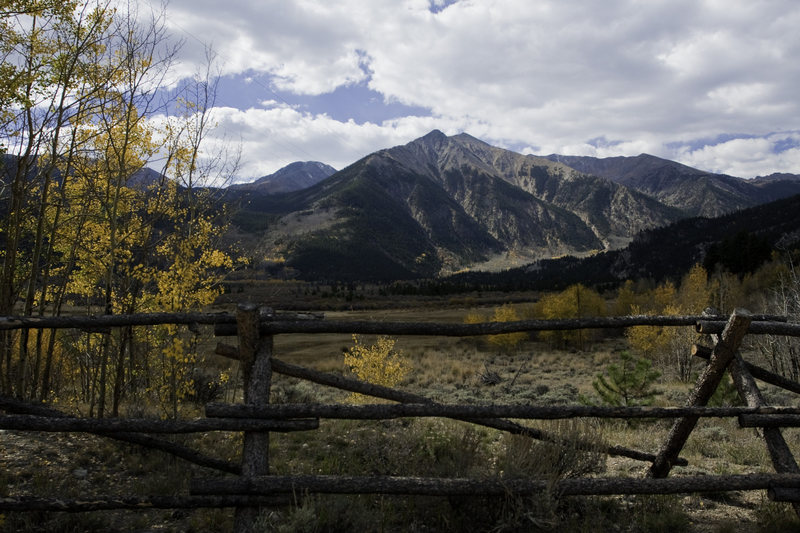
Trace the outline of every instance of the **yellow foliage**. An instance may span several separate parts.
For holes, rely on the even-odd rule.
[[[586,287],[581,284],[571,286],[559,293],[546,295],[537,303],[536,310],[538,315],[546,319],[557,319],[602,316],[606,315],[606,308],[605,301],[597,292]]]
[[[617,316],[624,316],[637,314],[632,310],[638,305],[638,299],[633,287],[633,280],[627,280],[619,290],[617,296],[614,308],[614,314]]]
[[[486,322],[486,317],[478,312],[470,311],[465,316],[463,320],[463,324],[478,324]]]
[[[221,277],[239,261],[216,245],[225,228],[211,193],[200,187],[233,171],[233,162],[223,158],[223,147],[204,153],[210,142],[203,140],[212,126],[208,115],[213,79],[196,79],[196,93],[187,86],[186,97],[169,106],[179,112],[163,120],[152,120],[157,109],[151,106],[151,93],[168,68],[169,58],[152,55],[164,45],[156,28],[101,3],[91,5],[74,0],[38,2],[14,2],[15,11],[38,15],[35,25],[30,17],[0,17],[0,52],[6,60],[0,68],[0,121],[32,112],[30,123],[21,124],[16,149],[34,146],[36,170],[22,187],[10,187],[0,258],[5,257],[3,306],[10,307],[21,300],[24,315],[75,313],[132,313],[154,311],[197,311],[212,302],[221,291]],[[6,342],[2,357],[16,383],[5,392],[84,404],[103,417],[108,403],[116,416],[122,401],[139,401],[146,391],[164,401],[174,417],[178,402],[190,392],[192,367],[197,363],[196,332],[160,326],[132,331],[119,329],[101,335],[40,332],[18,336],[15,347]],[[139,171],[158,160],[163,175],[146,186],[137,180]]]
[[[125,111],[121,105],[112,108],[112,121],[104,132],[91,125],[79,130],[94,149],[95,157],[76,158],[63,188],[64,203],[47,209],[46,220],[55,229],[53,247],[67,280],[65,291],[68,303],[85,307],[91,313],[99,303],[106,312],[119,313],[158,311],[174,312],[199,310],[213,302],[222,290],[221,281],[225,272],[234,266],[234,258],[213,246],[225,227],[206,214],[210,202],[201,191],[182,190],[171,179],[158,182],[146,189],[128,186],[131,176],[155,150],[151,132],[132,108]],[[109,375],[111,380],[123,379],[120,383],[130,382],[139,374],[138,382],[147,383],[147,391],[169,416],[177,416],[178,407],[193,389],[191,373],[198,360],[195,335],[174,327],[155,326],[146,334],[134,333],[136,343],[149,354],[135,366],[119,366],[124,372]],[[76,381],[91,383],[97,362],[77,367]],[[189,150],[176,150],[173,160],[178,161],[193,157]],[[126,355],[121,341],[110,354],[118,360]],[[133,127],[123,127],[125,121],[133,123]]]
[[[580,284],[575,284],[559,293],[546,295],[534,306],[534,313],[539,317],[545,319],[560,319],[598,317],[606,315],[606,304],[603,298],[595,291]],[[592,333],[585,330],[575,330],[573,331],[543,331],[539,335],[542,340],[546,340],[557,346],[564,347],[569,343],[575,344],[582,350],[585,338]]]
[[[358,335],[353,335],[353,346],[344,352],[344,365],[360,380],[379,385],[390,387],[398,385],[406,376],[410,370],[410,362],[398,351],[394,348],[396,340],[387,336],[380,336],[375,344],[368,346],[363,344]],[[366,397],[360,394],[354,393],[351,397],[352,403],[362,403]]]
[[[708,289],[708,278],[706,270],[700,265],[696,263],[683,278],[677,294],[677,298],[673,305],[678,307],[678,312],[686,314],[700,314],[706,307],[710,299],[710,292]]]
[[[669,345],[668,339],[663,335],[665,328],[658,326],[638,326],[627,329],[626,334],[631,347],[646,357],[651,358],[666,349]],[[638,307],[634,306],[632,313],[633,315],[643,314]]]
[[[642,308],[635,305],[632,314],[678,315],[700,314],[711,300],[711,289],[705,269],[700,265],[696,265],[684,276],[678,289],[669,281],[642,295],[644,301],[649,302]],[[626,334],[632,348],[647,357],[660,360],[669,365],[675,362],[680,379],[689,379],[691,368],[690,346],[696,335],[686,328],[651,326],[638,326],[627,329]]]
[[[647,300],[650,302],[655,313],[662,314],[664,309],[675,301],[676,291],[674,284],[670,281],[655,288]]]
[[[487,337],[488,341],[503,350],[511,350],[515,348],[522,342],[528,338],[528,333],[524,332],[506,333],[505,334],[491,335]],[[513,322],[521,320],[518,313],[510,304],[505,305],[495,308],[493,317],[489,320],[492,322]]]

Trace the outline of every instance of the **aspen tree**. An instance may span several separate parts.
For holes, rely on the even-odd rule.
[[[544,296],[535,307],[536,314],[542,318],[547,319],[581,318],[601,316],[606,316],[606,304],[602,297],[595,291],[580,284],[575,284],[559,293]],[[574,331],[545,331],[540,333],[539,337],[563,349],[570,342],[582,351],[585,347],[585,342],[592,333],[582,330]]]
[[[104,7],[99,3],[94,7],[75,1],[7,1],[0,7],[0,52],[4,57],[0,87],[0,132],[5,142],[0,151],[15,156],[13,169],[5,169],[9,208],[2,224],[4,251],[0,276],[0,314],[35,314],[35,297],[39,295],[39,315],[46,299],[46,286],[49,245],[44,213],[50,204],[57,166],[74,147],[64,138],[72,116],[85,102],[75,89],[85,84],[85,59],[101,38],[106,19],[102,14]],[[42,349],[42,332],[37,333],[34,363],[29,362],[30,345],[27,330],[17,335],[17,349],[12,350],[13,336],[5,332],[0,340],[0,362],[5,362],[3,388],[18,395],[35,394]],[[14,308],[20,296],[23,301],[21,311]],[[17,354],[12,369],[12,353]],[[9,379],[12,373],[17,377],[13,382]]]
[[[636,326],[627,330],[626,335],[632,348],[647,358],[660,361],[663,367],[672,369],[680,379],[686,381],[691,379],[692,369],[691,345],[698,336],[691,327]],[[634,307],[633,314],[679,315],[700,314],[711,300],[711,290],[705,269],[699,264],[692,267],[682,280],[678,289],[670,282],[660,285],[645,295],[645,300],[649,302],[648,306]]]
[[[495,335],[489,335],[487,338],[490,343],[505,351],[510,351],[516,348],[522,342],[528,338],[528,333],[524,332],[511,333]],[[521,320],[516,310],[510,304],[508,304],[495,308],[493,316],[488,320],[492,322],[512,322]]]
[[[0,314],[13,315],[18,301],[24,314],[59,314],[66,308],[109,314],[161,310],[189,311],[209,304],[219,293],[219,279],[235,263],[231,255],[215,247],[225,224],[208,213],[213,199],[197,191],[211,179],[234,170],[235,162],[220,165],[220,155],[203,152],[215,87],[212,76],[198,79],[193,92],[182,96],[183,112],[172,129],[156,130],[150,118],[160,110],[154,97],[177,50],[166,42],[163,12],[142,23],[134,2],[110,10],[108,1],[75,1],[3,2],[0,6],[0,54],[7,59],[0,68],[0,127],[5,141],[0,150],[17,156],[7,192],[8,208],[0,226],[4,245],[0,259]],[[117,415],[124,396],[170,381],[171,415],[176,416],[178,401],[191,384],[185,377],[193,362],[193,336],[160,333],[160,339],[127,329],[76,336],[61,331],[0,337],[0,385],[5,392],[48,398],[62,386],[97,416]],[[132,179],[158,152],[165,160],[162,179],[147,188]],[[173,355],[180,368],[157,367],[147,354],[151,347]]]

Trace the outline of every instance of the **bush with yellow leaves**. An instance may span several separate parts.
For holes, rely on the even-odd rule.
[[[359,335],[353,335],[353,346],[344,352],[344,364],[358,379],[375,384],[390,387],[397,385],[404,379],[410,370],[410,363],[399,351],[395,349],[396,339],[386,336],[379,337],[376,343],[368,346],[362,343]],[[354,403],[363,403],[366,397],[355,392],[349,400]]]

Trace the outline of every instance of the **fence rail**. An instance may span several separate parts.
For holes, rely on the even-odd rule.
[[[265,476],[256,478],[224,479],[199,479],[192,483],[191,492],[200,495],[255,495],[304,492],[335,494],[389,494],[447,496],[455,496],[481,494],[493,495],[548,493],[564,496],[639,494],[670,494],[694,492],[716,492],[737,490],[782,489],[800,488],[800,474],[749,474],[744,475],[710,476],[684,476],[672,478],[571,478],[555,480],[521,479],[483,480],[452,478],[395,477],[385,476]]]
[[[260,316],[259,332],[264,335],[302,333],[306,334],[323,333],[407,335],[453,336],[457,337],[490,335],[519,332],[594,329],[614,329],[638,326],[683,326],[702,327],[701,333],[721,333],[728,317],[703,315],[635,315],[620,317],[605,317],[547,320],[532,320],[470,324],[419,322],[323,321],[319,313],[276,312]],[[221,312],[217,313],[144,313],[140,314],[58,317],[0,317],[0,330],[31,329],[72,329],[91,330],[116,327],[174,324],[179,325],[214,325],[216,336],[237,336],[236,314]],[[752,315],[752,324],[747,333],[756,334],[778,334],[800,336],[800,324],[788,324],[786,317],[775,315]]]
[[[189,495],[159,496],[97,496],[83,501],[26,497],[0,499],[0,510],[41,510],[75,512],[109,509],[236,507],[235,530],[247,531],[261,507],[288,504],[287,495],[296,492],[409,494],[438,495],[532,493],[545,492],[556,495],[654,494],[738,490],[766,490],[772,499],[791,502],[800,515],[800,471],[778,428],[800,425],[800,408],[765,405],[753,377],[799,393],[800,384],[743,361],[737,351],[746,334],[770,334],[800,336],[800,324],[789,324],[784,317],[736,312],[731,316],[637,316],[474,324],[451,324],[416,322],[327,321],[315,313],[283,313],[251,306],[240,306],[236,313],[150,314],[85,317],[0,317],[0,330],[73,328],[97,333],[116,327],[168,324],[213,325],[217,336],[238,335],[238,347],[220,343],[215,352],[241,362],[244,381],[244,404],[207,404],[204,418],[191,420],[85,419],[68,416],[52,408],[1,396],[0,429],[58,432],[87,432],[162,450],[201,466],[234,474],[236,478],[198,478],[192,482]],[[282,334],[373,334],[463,337],[534,331],[589,329],[620,329],[637,326],[692,326],[713,340],[713,348],[693,346],[692,354],[710,360],[684,407],[633,407],[505,405],[450,405],[437,403],[426,397],[284,362],[273,357],[272,336]],[[676,419],[671,432],[657,454],[616,446],[580,441],[571,443],[574,447],[650,462],[649,474],[646,478],[506,479],[489,480],[371,476],[275,476],[269,474],[269,433],[318,429],[320,419],[389,419],[402,417],[447,417],[545,441],[563,443],[562,437],[506,419],[566,419],[571,418]],[[674,465],[688,464],[679,455],[699,418],[737,417],[741,427],[762,427],[776,473],[733,476],[667,476]],[[354,405],[269,404],[272,372],[400,403],[396,404]],[[146,434],[228,431],[245,432],[241,465],[205,456],[187,447]],[[746,407],[706,407],[725,370],[730,370]]]
[[[300,418],[313,418],[363,420],[383,420],[410,417],[437,417],[461,419],[466,418],[509,418],[537,420],[549,420],[579,418],[646,419],[677,418],[691,416],[706,418],[726,418],[746,416],[751,420],[766,420],[800,415],[800,407],[700,407],[696,406],[678,407],[613,407],[582,405],[562,406],[494,405],[402,404],[396,405],[376,404],[372,405],[314,404],[279,404],[266,406],[238,405],[213,403],[206,406],[206,416],[233,419],[240,418],[244,420],[254,419],[277,420]]]

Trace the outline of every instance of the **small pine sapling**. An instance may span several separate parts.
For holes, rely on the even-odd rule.
[[[592,385],[604,403],[613,406],[628,406],[647,405],[651,404],[657,392],[653,387],[654,382],[661,376],[660,372],[651,368],[651,361],[645,358],[635,359],[629,352],[621,352],[620,357],[620,364],[610,364],[607,369],[607,376],[598,374]]]

